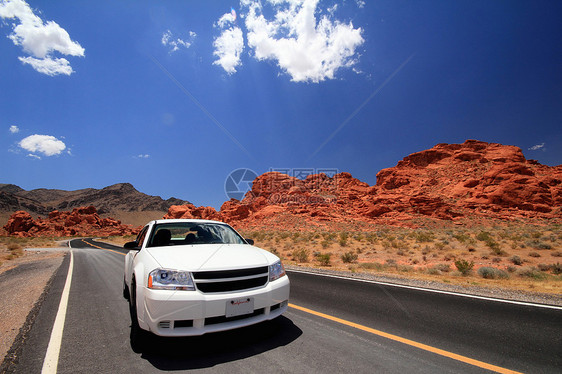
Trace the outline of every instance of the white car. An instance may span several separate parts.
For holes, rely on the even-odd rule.
[[[152,220],[141,231],[135,241],[125,244],[124,248],[130,249],[125,258],[124,295],[129,301],[133,329],[140,335],[145,330],[160,336],[191,336],[243,327],[278,317],[287,310],[290,288],[290,283],[280,259],[272,253],[253,246],[252,239],[245,239],[230,226],[217,221],[188,219]],[[131,336],[137,334],[133,330]]]

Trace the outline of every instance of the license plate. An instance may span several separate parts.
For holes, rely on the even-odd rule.
[[[233,299],[226,302],[226,317],[231,317],[243,315],[247,314],[251,314],[254,310],[254,299],[249,297],[245,298]]]

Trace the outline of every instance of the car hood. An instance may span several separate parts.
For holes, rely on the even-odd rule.
[[[162,268],[188,271],[236,269],[263,266],[267,266],[274,263],[278,258],[274,255],[262,249],[250,245],[234,244],[199,244],[195,245],[188,245],[148,248],[150,254]]]

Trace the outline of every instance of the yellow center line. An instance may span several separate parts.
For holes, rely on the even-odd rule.
[[[508,369],[490,364],[470,358],[427,345],[378,330],[339,318],[290,303],[289,306],[295,309],[314,315],[342,324],[386,338],[395,341],[411,346],[465,363],[499,373],[521,374],[519,372]]]
[[[92,246],[98,249],[100,249],[104,250],[109,251],[123,255],[125,255],[124,253],[109,249],[98,246],[92,243],[87,242],[83,239],[80,240],[84,242],[84,243]]]

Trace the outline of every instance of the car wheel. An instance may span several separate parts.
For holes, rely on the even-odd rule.
[[[138,321],[136,302],[136,284],[134,278],[131,284],[131,289],[129,293],[129,305],[131,320],[130,343],[132,348],[135,353],[142,353],[144,349],[145,345],[146,338],[147,332],[140,328]]]

